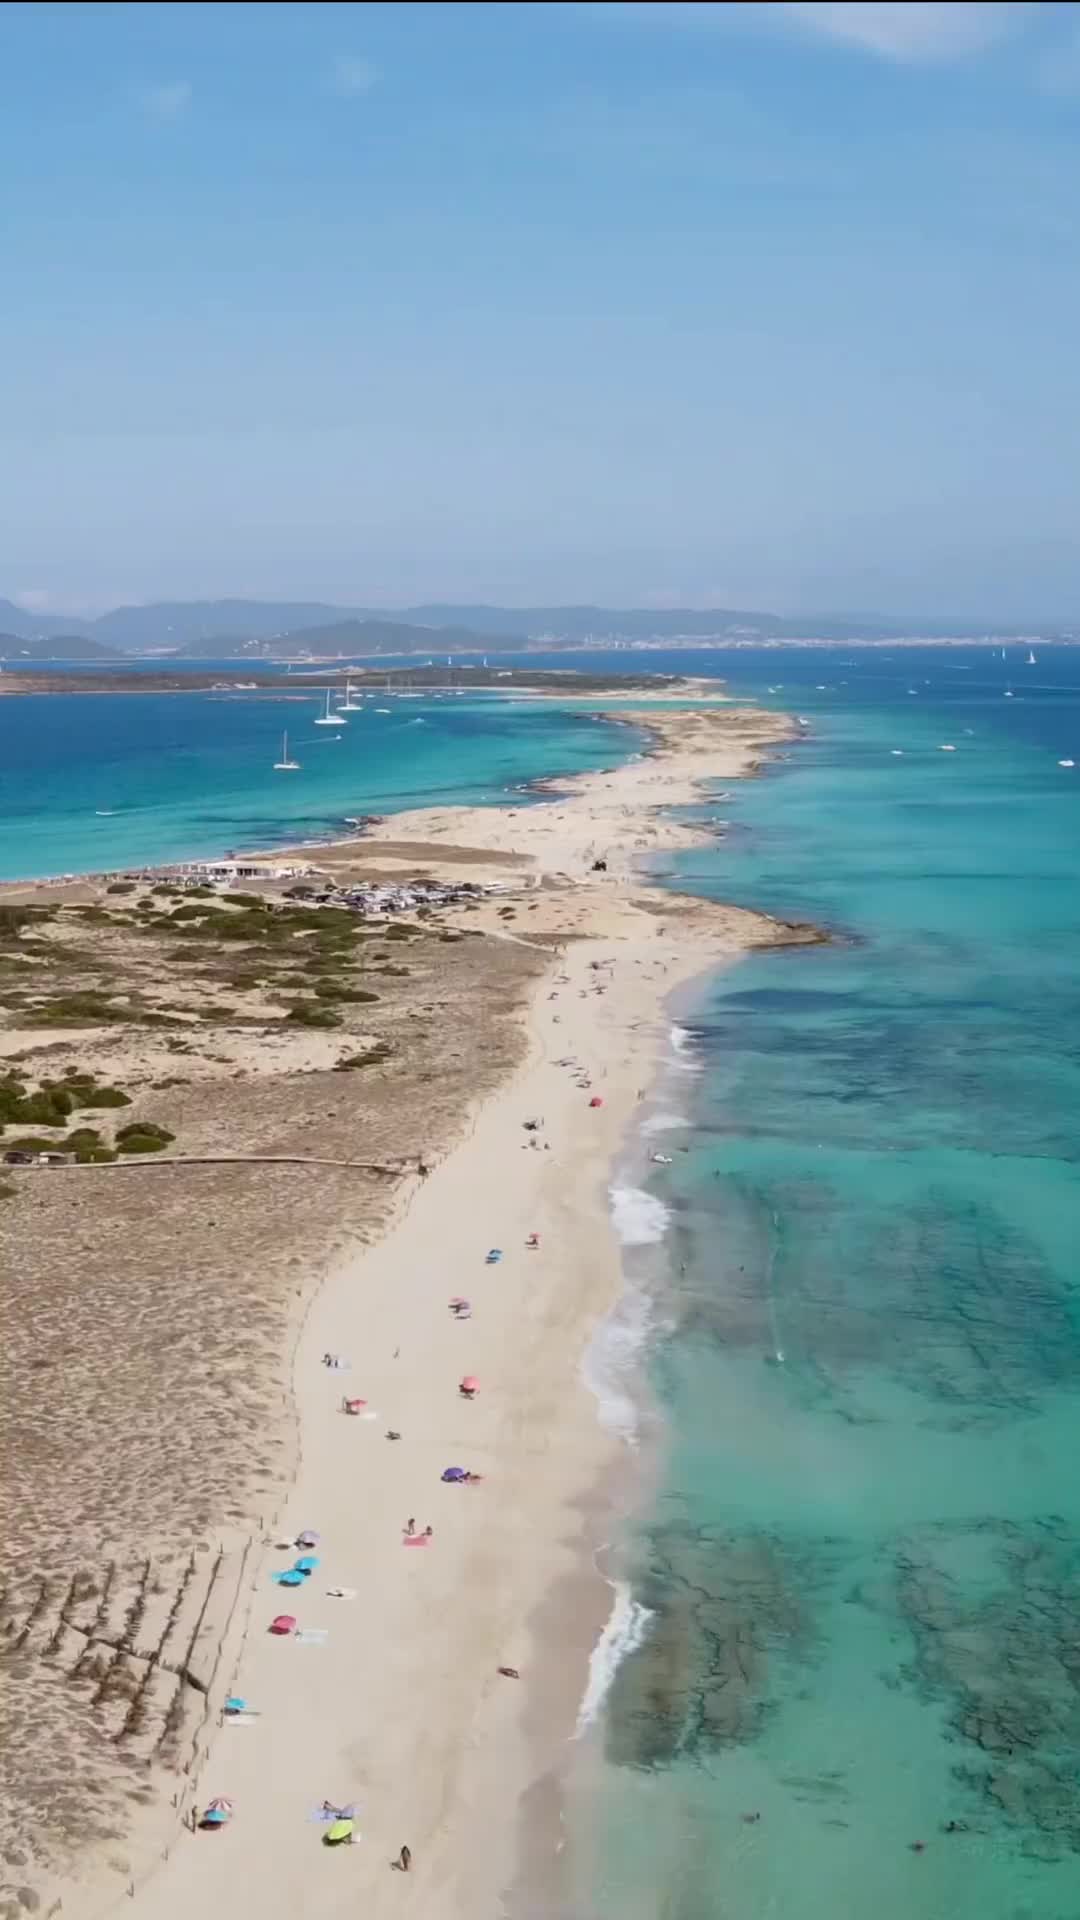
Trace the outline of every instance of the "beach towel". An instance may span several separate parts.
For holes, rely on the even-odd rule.
[[[427,1547],[429,1544],[429,1537],[422,1534],[404,1537],[402,1543],[404,1547]]]
[[[296,1631],[295,1638],[300,1644],[311,1645],[322,1645],[328,1640],[328,1630],[316,1628],[306,1628]]]

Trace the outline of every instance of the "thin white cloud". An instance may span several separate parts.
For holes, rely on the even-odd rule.
[[[610,16],[636,17],[661,23],[726,28],[745,32],[791,30],[855,47],[884,59],[909,63],[947,61],[978,53],[1015,30],[1022,29],[1043,12],[1042,0],[602,0],[588,10]]]
[[[334,91],[345,97],[359,97],[367,94],[375,87],[380,77],[378,68],[370,61],[362,57],[341,55],[334,60],[331,83]]]
[[[983,50],[1019,25],[1036,8],[1010,0],[893,0],[864,4],[859,0],[838,0],[825,4],[788,0],[772,9],[809,30],[893,60],[918,62],[954,59]]]
[[[151,118],[167,121],[180,117],[189,107],[192,97],[192,88],[189,82],[180,80],[148,87],[140,95],[140,104],[144,112]]]

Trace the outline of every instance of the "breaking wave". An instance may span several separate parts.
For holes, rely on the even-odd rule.
[[[628,1582],[610,1581],[614,1597],[611,1613],[590,1655],[587,1681],[575,1725],[574,1738],[578,1739],[594,1724],[600,1713],[621,1665],[644,1642],[653,1613],[634,1599]]]

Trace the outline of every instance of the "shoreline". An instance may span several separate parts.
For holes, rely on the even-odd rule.
[[[669,996],[753,946],[817,941],[822,934],[651,886],[638,875],[641,856],[714,839],[710,828],[671,821],[668,809],[700,800],[703,785],[756,772],[769,749],[799,736],[787,717],[732,708],[617,718],[648,727],[655,743],[647,759],[560,782],[542,805],[412,810],[332,850],[368,870],[453,861],[455,850],[518,863],[532,921],[501,935],[516,941],[564,936],[527,997],[528,1058],[463,1119],[458,1139],[427,1180],[411,1185],[378,1241],[316,1279],[302,1313],[295,1352],[296,1472],[280,1498],[286,1529],[319,1528],[323,1564],[293,1604],[301,1624],[329,1630],[327,1646],[282,1645],[265,1634],[274,1606],[269,1571],[288,1562],[267,1549],[227,1639],[242,1649],[239,1686],[261,1714],[248,1728],[222,1727],[212,1739],[194,1791],[235,1795],[238,1815],[224,1845],[178,1833],[163,1863],[131,1892],[159,1920],[186,1914],[193,1900],[258,1897],[275,1911],[303,1899],[320,1864],[319,1833],[306,1820],[310,1802],[356,1799],[364,1842],[320,1887],[320,1906],[345,1914],[360,1898],[376,1919],[400,1897],[387,1864],[407,1841],[430,1916],[495,1910],[518,1874],[519,1820],[565,1742],[583,1694],[583,1671],[612,1605],[589,1538],[592,1490],[613,1473],[621,1453],[581,1372],[586,1344],[617,1298],[622,1269],[607,1196],[612,1170],[670,1029]],[[559,1587],[574,1598],[573,1662],[555,1661],[544,1631],[547,1603]],[[321,1350],[353,1355],[346,1387],[381,1410],[367,1425],[340,1417],[341,1379],[318,1366]],[[401,1553],[401,1519],[413,1510],[436,1528],[428,1553]],[[441,1467],[458,1461],[486,1476],[481,1487],[441,1487]],[[474,1318],[463,1328],[446,1315],[446,1298],[464,1290],[474,1298]],[[466,1366],[481,1377],[480,1400],[464,1408],[455,1385]],[[328,1597],[325,1581],[353,1586],[355,1599]],[[504,1263],[485,1269],[485,1245],[503,1246]],[[496,1675],[500,1663],[521,1668],[521,1687]],[[540,1113],[542,1133],[525,1134],[524,1119]],[[403,1439],[386,1445],[388,1421]]]

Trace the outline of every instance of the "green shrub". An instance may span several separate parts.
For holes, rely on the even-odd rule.
[[[106,888],[106,892],[111,895],[124,894],[130,894],[136,890],[136,883],[129,881],[117,881],[109,884]]]
[[[51,907],[38,907],[27,905],[3,904],[0,908],[0,938],[16,937],[28,926],[34,922],[53,917],[56,909]]]
[[[33,1125],[58,1126],[63,1125],[76,1104],[73,1094],[66,1089],[52,1088],[23,1096],[13,1101],[0,1090],[0,1112],[7,1121],[18,1121]]]
[[[385,938],[389,940],[409,940],[415,937],[411,930],[400,924],[396,923],[386,928]]]
[[[175,1135],[161,1124],[146,1120],[132,1122],[118,1130],[116,1137],[117,1150],[123,1154],[153,1152],[159,1151],[175,1139]]]
[[[72,1091],[76,1092],[75,1106],[85,1109],[108,1109],[124,1107],[132,1104],[131,1097],[118,1088],[109,1086],[80,1085]]]
[[[267,930],[267,917],[265,913],[246,911],[214,918],[212,930],[215,937],[226,940],[254,942],[265,938]]]
[[[265,902],[256,896],[237,892],[227,892],[219,897],[226,903],[246,909],[265,912],[267,908]]]
[[[99,991],[89,989],[59,996],[30,1010],[27,1016],[33,1025],[61,1025],[108,1024],[147,1020],[154,1024],[156,1016],[148,1015],[142,1010],[125,1005],[114,1005]]]
[[[192,904],[189,900],[174,908],[168,916],[170,923],[178,923],[188,921],[203,920],[218,912],[218,908]],[[200,889],[193,889],[192,892],[198,893]]]
[[[342,1023],[341,1018],[331,1007],[311,1002],[297,1002],[290,1007],[287,1018],[291,1023],[312,1028],[326,1029],[339,1027]]]
[[[11,1182],[6,1180],[0,1180],[0,1201],[6,1200],[14,1197],[17,1190],[15,1185]]]
[[[381,1042],[364,1052],[345,1056],[335,1064],[333,1070],[339,1072],[352,1071],[384,1062],[393,1057],[393,1050],[386,1042]]]

